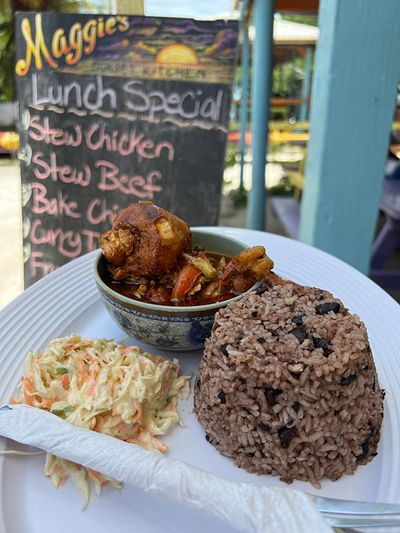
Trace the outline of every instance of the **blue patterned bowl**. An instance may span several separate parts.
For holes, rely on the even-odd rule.
[[[203,348],[205,340],[210,334],[216,311],[230,302],[239,299],[243,295],[218,303],[195,306],[169,306],[153,304],[142,302],[123,296],[109,287],[102,279],[106,269],[106,262],[101,252],[100,252],[95,262],[94,275],[101,299],[109,313],[122,329],[131,337],[166,350],[175,351],[189,351]],[[216,252],[231,256],[236,255],[246,248],[245,244],[229,237],[200,230],[192,230],[193,245],[200,244],[209,252]]]

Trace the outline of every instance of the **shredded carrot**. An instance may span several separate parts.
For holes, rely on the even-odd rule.
[[[98,472],[94,470],[88,468],[87,470],[89,475],[93,478],[98,480],[101,484],[103,484],[107,483],[105,476]]]
[[[93,398],[97,397],[96,396],[96,390],[97,382],[96,380],[91,378],[87,382],[87,387],[86,392],[88,397]]]
[[[68,374],[65,374],[57,378],[57,382],[58,380],[66,391],[69,387],[70,383],[70,378]]]
[[[137,436],[129,441],[130,442],[138,444],[150,449],[152,448],[159,451],[163,453],[168,453],[168,447],[155,437],[152,436],[149,431],[141,430]]]
[[[167,392],[169,388],[169,382],[168,380],[164,380],[162,383],[161,389],[160,392],[161,396],[164,396]]]
[[[77,371],[78,376],[77,383],[79,388],[81,388],[85,382],[86,382],[89,377],[89,373],[87,368],[87,364],[82,360],[78,359],[76,363],[77,368],[78,372]]]
[[[33,396],[35,391],[34,390],[34,386],[32,378],[24,376],[22,379],[23,385],[23,399],[25,404],[32,406],[34,402],[34,400]]]
[[[47,398],[43,398],[41,403],[41,407],[44,409],[46,409],[50,410],[54,402],[51,400]]]
[[[143,413],[143,406],[142,402],[137,402],[136,407],[137,408],[136,412],[134,416],[134,420],[139,423],[142,419]]]

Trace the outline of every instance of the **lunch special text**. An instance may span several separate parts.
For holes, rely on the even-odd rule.
[[[119,87],[106,86],[108,82],[101,76],[96,76],[94,81],[80,80],[69,81],[65,84],[61,82],[61,78],[54,80],[49,78],[44,85],[36,73],[32,73],[31,81],[32,105],[40,104],[55,105],[62,107],[74,107],[91,111],[101,110],[106,111],[114,111],[118,110],[136,113],[144,120],[154,120],[161,115],[172,116],[184,120],[204,120],[218,123],[221,118],[223,99],[223,90],[219,89],[212,95],[205,95],[205,89],[200,88],[192,89],[185,89],[181,92],[175,91],[151,90],[145,89],[144,81],[136,80],[128,80]]]

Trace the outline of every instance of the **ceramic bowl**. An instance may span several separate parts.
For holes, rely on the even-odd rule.
[[[101,251],[95,261],[94,273],[101,300],[112,317],[129,336],[148,344],[171,351],[189,351],[199,349],[203,347],[205,339],[210,335],[215,313],[220,308],[232,301],[243,297],[240,295],[223,302],[205,305],[193,306],[169,306],[147,303],[126,297],[111,289],[103,280],[103,276],[106,271],[106,261]],[[192,230],[193,245],[202,245],[206,251],[219,253],[231,256],[236,255],[246,248],[245,244],[229,237],[215,234],[201,230]]]

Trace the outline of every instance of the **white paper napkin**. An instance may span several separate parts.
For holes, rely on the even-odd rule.
[[[75,427],[49,412],[23,405],[15,405],[0,409],[0,435],[27,445],[31,445],[68,460],[72,461],[149,492],[163,496],[194,508],[214,515],[243,531],[277,533],[328,533],[332,531],[316,508],[310,496],[295,490],[261,487],[256,487],[246,483],[237,483],[229,481],[179,461],[108,436],[85,429]]]

